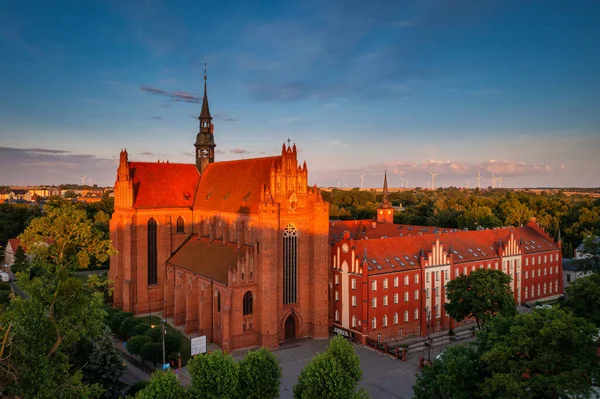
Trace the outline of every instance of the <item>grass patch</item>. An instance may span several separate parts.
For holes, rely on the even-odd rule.
[[[181,346],[180,353],[182,360],[182,366],[186,366],[188,361],[191,356],[191,340],[184,335],[178,330],[172,326],[166,323],[165,327],[167,331],[167,334],[173,335],[179,337],[181,341]],[[136,316],[136,319],[144,324],[149,325],[154,325],[160,328],[160,324],[161,318],[157,316],[153,316],[149,317],[147,316]]]

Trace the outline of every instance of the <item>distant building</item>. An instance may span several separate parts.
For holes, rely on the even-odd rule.
[[[445,229],[390,224],[387,213],[386,192],[384,188],[384,202],[377,212],[378,222],[364,228],[345,222],[348,229],[340,234],[341,226],[330,227],[331,258],[330,291],[330,321],[333,331],[365,343],[367,338],[381,342],[405,339],[455,327],[457,323],[446,314],[443,306],[447,301],[445,290],[448,281],[482,268],[501,270],[512,277],[511,286],[516,304],[533,304],[538,301],[548,301],[559,297],[563,291],[560,241],[555,242],[533,219],[524,227],[469,231],[449,231]],[[384,233],[377,237],[376,230]]]
[[[5,249],[4,264],[10,266],[14,264],[16,251],[20,245],[21,247],[21,243],[19,238],[12,238],[10,239],[9,239]]]
[[[585,251],[584,243],[582,242],[575,250],[575,259],[584,259],[592,257],[592,254],[589,253]],[[595,235],[593,242],[596,244],[600,244],[600,237],[596,236]]]

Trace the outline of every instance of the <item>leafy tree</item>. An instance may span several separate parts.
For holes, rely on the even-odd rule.
[[[485,323],[491,319],[494,315],[499,314],[509,316],[516,314],[516,307],[510,285],[511,277],[499,270],[485,269],[479,269],[467,275],[463,275],[453,280],[449,281],[446,287],[446,292],[449,302],[444,305],[446,312],[458,322],[471,317],[475,318],[478,328],[483,329]]]
[[[114,398],[118,398],[120,394],[119,383],[119,379],[125,374],[126,370],[121,353],[115,347],[109,329],[106,327],[100,338],[93,343],[93,350],[86,365],[83,370],[84,381],[92,384],[97,383],[105,389],[102,397],[107,399]]]
[[[152,342],[151,341],[146,343],[141,346],[139,354],[143,360],[152,362],[155,368],[158,363],[162,363],[162,343]]]
[[[324,353],[318,354],[309,362],[301,372],[298,381],[294,386],[293,391],[294,399],[324,399],[369,398],[368,393],[362,388],[357,391],[359,381],[362,377],[362,371],[360,367],[360,361],[350,343],[340,336],[332,338],[329,345]]]
[[[237,366],[232,357],[220,351],[215,351],[208,354],[196,356],[188,362],[188,368],[192,381],[189,390],[192,397],[215,399],[219,398],[234,398],[237,392],[238,372]]]
[[[572,311],[576,316],[584,318],[593,323],[600,328],[600,273],[595,273],[591,275],[576,279],[570,286],[565,289],[565,299],[560,305]]]
[[[414,389],[416,398],[466,398],[483,399],[502,398],[531,399],[552,399],[576,397],[590,398],[592,394],[592,383],[600,378],[600,361],[597,355],[596,326],[568,312],[557,309],[540,309],[528,314],[523,314],[512,317],[495,317],[478,336],[472,347],[447,348],[441,359],[437,360],[418,377]]]
[[[120,327],[119,325],[119,335],[121,339],[126,340],[131,336],[133,335],[132,332],[135,327],[141,323],[139,320],[133,317],[127,317],[122,320]]]
[[[426,398],[455,399],[469,399],[473,398],[473,392],[477,392],[479,383],[481,382],[481,367],[479,357],[472,346],[459,345],[446,348],[440,359],[434,360],[431,366],[426,366],[421,374],[417,376],[416,382],[413,388],[416,399]]]
[[[150,328],[147,324],[139,323],[133,327],[131,331],[131,336],[133,337],[139,335],[144,335]]]
[[[28,270],[29,266],[25,252],[22,247],[23,246],[18,246],[17,250],[15,252],[13,265],[11,267],[11,271],[15,274]]]
[[[108,260],[109,256],[115,253],[110,241],[103,237],[102,233],[93,227],[93,223],[87,218],[85,211],[81,210],[70,204],[57,207],[50,207],[44,216],[34,219],[20,237],[21,241],[27,246],[28,252],[37,259],[47,260],[46,266],[52,266],[49,271],[58,273],[78,267],[85,268],[94,262],[99,265]]]
[[[587,236],[583,241],[583,250],[582,252],[583,258],[575,260],[574,262],[576,265],[578,270],[584,272],[589,272],[600,273],[600,238],[592,236]]]
[[[75,191],[71,190],[68,190],[63,194],[64,198],[73,199],[73,198],[77,198],[80,196]]]
[[[112,333],[118,334],[121,325],[123,321],[127,318],[132,318],[133,314],[128,312],[124,312],[119,309],[115,311],[111,311],[108,320],[108,324],[111,329]]]
[[[148,385],[142,390],[137,393],[135,397],[137,399],[154,399],[158,398],[165,399],[184,399],[188,397],[188,393],[186,391],[179,383],[177,376],[172,371],[168,370],[166,372],[160,371],[155,371],[152,375]]]
[[[547,398],[588,397],[591,393],[591,381],[597,381],[600,376],[600,363],[596,354],[597,344],[594,339],[598,332],[595,326],[569,313],[556,309],[541,309],[528,314],[519,315],[513,318],[499,318],[491,322],[489,328],[481,333],[477,340],[479,352],[487,373],[486,380],[480,385],[485,398]]]
[[[92,295],[86,293],[81,282],[69,275],[68,268],[77,259],[78,264],[84,264],[90,253],[97,259],[106,259],[113,251],[109,240],[100,240],[88,222],[72,207],[50,208],[45,215],[32,221],[20,237],[30,253],[34,255],[34,264],[43,271],[43,275],[30,279],[26,273],[18,274],[18,284],[29,295],[27,299],[15,298],[0,316],[0,330],[5,334],[0,355],[0,388],[4,394],[41,398],[97,397],[102,391],[101,386],[84,384],[81,370],[72,370],[68,355],[73,345],[84,337],[94,338],[100,336],[104,326],[105,313],[103,303],[103,293],[98,291],[99,285],[98,279],[91,279],[89,285]]]
[[[238,398],[259,399],[275,399],[279,397],[279,390],[282,374],[279,362],[273,353],[264,348],[258,350],[248,352],[238,364],[239,369],[238,386]]]
[[[133,355],[141,355],[141,348],[146,344],[152,342],[148,336],[144,335],[136,335],[129,339],[126,344],[126,348],[129,353]]]

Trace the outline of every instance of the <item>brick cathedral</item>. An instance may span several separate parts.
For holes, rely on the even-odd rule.
[[[210,115],[205,76],[203,99],[195,145],[196,164],[130,161],[126,150],[121,151],[115,186],[115,211],[110,222],[110,237],[119,254],[111,256],[109,278],[114,281],[114,306],[133,313],[161,312],[188,333],[207,336],[207,341],[217,343],[226,351],[257,345],[274,348],[287,339],[301,337],[324,338],[328,336],[328,226],[329,204],[323,201],[317,188],[308,186],[307,164],[298,165],[296,146],[284,145],[279,156],[232,161],[215,162],[214,126]]]

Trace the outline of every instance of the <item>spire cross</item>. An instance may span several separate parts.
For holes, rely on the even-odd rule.
[[[206,65],[208,64],[204,63],[204,77],[205,81],[207,79],[206,72]]]
[[[288,143],[288,148],[290,145],[291,141],[288,137],[287,141]]]

